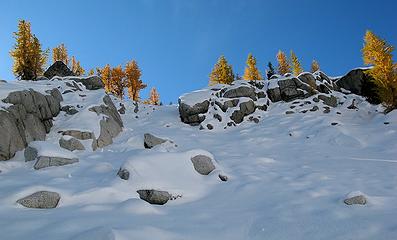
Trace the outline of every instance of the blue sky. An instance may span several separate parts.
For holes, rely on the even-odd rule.
[[[71,55],[75,55],[86,70],[107,64],[115,65],[123,64],[132,59],[136,59],[143,72],[142,80],[150,87],[157,87],[164,103],[175,102],[182,93],[202,88],[207,85],[209,73],[220,55],[224,54],[236,72],[242,75],[247,55],[251,51],[257,59],[259,68],[263,72],[268,61],[276,62],[275,55],[279,49],[289,52],[293,48],[307,70],[313,58],[318,60],[323,71],[330,75],[341,75],[355,67],[362,66],[361,49],[363,43],[362,39],[366,29],[370,29],[393,45],[397,46],[397,0],[360,1],[334,0],[330,1],[312,0],[238,0],[137,0],[81,1],[5,0],[0,2],[0,72],[0,79],[12,79],[12,61],[8,54],[14,43],[12,32],[16,31],[18,19],[25,19],[31,22],[33,31],[40,40],[45,48],[52,48],[60,43],[65,43]],[[146,99],[148,89],[141,96]]]

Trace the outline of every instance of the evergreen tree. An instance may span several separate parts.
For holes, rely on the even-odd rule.
[[[278,71],[280,75],[284,75],[291,72],[291,67],[286,55],[285,54],[283,51],[279,50],[278,54],[277,55],[278,67]]]
[[[104,86],[104,89],[106,93],[110,93],[111,91],[111,69],[109,64],[107,64],[101,69],[98,68],[97,71],[98,75],[100,76]]]
[[[64,62],[67,66],[69,63],[68,53],[66,48],[64,44],[63,43],[58,46],[54,48],[53,49],[53,62],[60,61]]]
[[[242,78],[237,72],[235,79],[238,80],[242,80]]]
[[[126,81],[126,86],[128,89],[128,93],[131,100],[135,101],[139,101],[140,97],[140,90],[144,89],[147,85],[142,82],[141,77],[141,71],[138,66],[137,62],[134,60],[129,62],[128,62],[125,67]]]
[[[80,62],[79,60],[78,62],[74,56],[72,56],[72,62],[71,71],[77,76],[81,76],[85,74],[85,70],[81,67]]]
[[[246,80],[261,80],[263,79],[260,72],[256,66],[256,60],[251,53],[248,56],[246,63],[247,65],[244,72],[243,79]]]
[[[209,85],[222,84],[231,84],[234,80],[234,76],[233,72],[232,67],[227,61],[225,57],[222,55],[218,60],[213,69],[209,77],[210,77],[209,81]]]
[[[124,94],[125,80],[125,73],[120,65],[111,70],[110,85],[110,92],[114,94],[113,95],[119,97],[117,98],[123,99]]]
[[[16,43],[10,53],[14,61],[13,70],[15,76],[23,80],[33,80],[35,79],[44,72],[44,68],[46,64],[48,52],[42,50],[41,45],[37,37],[31,33],[31,27],[30,23],[24,20],[20,20],[18,24],[18,31],[14,33],[14,38],[16,39]]]
[[[319,70],[320,70],[320,68],[319,63],[315,60],[313,60],[311,66],[311,72],[313,73]]]
[[[293,70],[293,75],[297,76],[304,71],[303,70],[303,69],[299,60],[295,53],[291,50],[290,55],[291,53],[291,59]]]
[[[368,74],[373,78],[376,86],[376,90],[380,100],[381,100],[386,108],[386,112],[390,111],[397,108],[397,64],[393,62],[393,57],[392,53],[394,49],[394,47],[390,45],[384,40],[380,38],[370,31],[367,31],[365,35],[364,40],[365,44],[362,50],[364,63],[368,65],[373,65],[372,69],[368,70]]]
[[[268,68],[267,73],[266,71],[267,79],[268,79],[272,78],[270,77],[276,74],[275,70],[271,62],[269,62],[267,66]]]
[[[160,96],[156,88],[153,87],[150,92],[150,96],[149,101],[150,99],[150,104],[155,105],[159,105],[160,103]]]

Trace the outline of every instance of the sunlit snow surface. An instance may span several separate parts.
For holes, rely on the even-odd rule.
[[[184,124],[180,121],[177,106],[141,106],[138,115],[133,112],[134,106],[126,100],[127,113],[122,116],[125,125],[124,130],[115,140],[114,144],[96,152],[90,150],[75,152],[80,161],[71,165],[34,170],[32,161],[25,164],[22,151],[9,161],[0,162],[0,239],[77,239],[120,240],[143,239],[237,239],[272,239],[276,240],[291,239],[317,240],[322,239],[371,239],[384,240],[397,239],[397,111],[385,116],[375,111],[380,107],[369,105],[356,96],[349,95],[345,103],[325,114],[321,111],[285,115],[291,103],[273,103],[268,112],[255,112],[261,116],[259,123],[245,122],[236,127],[214,131],[204,130]],[[14,202],[20,198],[40,190],[57,191],[62,197],[57,209],[38,210],[24,208]],[[47,141],[56,144],[60,136],[57,131],[81,123],[82,130],[99,121],[94,113],[69,116],[62,113],[57,118]],[[183,196],[162,206],[153,206],[141,200],[135,190],[145,187],[156,188]],[[203,176],[188,168],[191,153],[210,153],[216,161],[217,170],[207,176]],[[72,93],[64,95],[66,104],[84,104],[82,114],[89,105],[102,103],[102,90],[82,92],[87,95],[83,101]],[[177,146],[160,146],[151,150],[143,149],[143,134],[148,132],[172,140]],[[356,190],[367,196],[368,204],[364,206],[348,206],[343,203],[344,198]],[[127,182],[115,175],[123,164],[137,166]],[[359,111],[346,109],[354,97],[358,99]],[[221,172],[229,176],[229,181],[221,182],[216,175]],[[331,122],[339,123],[332,127]]]

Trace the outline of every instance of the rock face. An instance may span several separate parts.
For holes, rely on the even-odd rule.
[[[44,76],[49,79],[51,79],[56,76],[61,77],[72,76],[76,75],[67,67],[66,63],[65,65],[62,61],[57,61],[52,65],[45,71]]]
[[[12,92],[5,99],[1,100],[6,103],[13,104],[4,110],[0,110],[0,131],[3,135],[0,139],[0,160],[7,160],[13,157],[17,151],[21,150],[26,147],[29,142],[39,140],[44,140],[46,135],[50,130],[53,124],[52,122],[54,117],[58,115],[60,111],[60,103],[62,96],[57,88],[51,90],[49,95],[45,95],[33,90],[27,90]]]
[[[123,124],[121,117],[110,97],[107,94],[103,99],[104,104],[90,108],[89,110],[99,115],[105,115],[105,117],[100,120],[100,133],[99,137],[93,140],[92,147],[94,151],[98,148],[102,148],[113,143],[113,138],[115,138],[118,134],[122,132]]]
[[[313,95],[317,93],[316,89],[315,89],[307,83],[304,82],[295,77],[289,77],[282,79],[274,79],[270,81],[276,81],[277,87],[268,88],[267,92],[269,99],[273,102],[284,101],[288,102],[297,99],[301,99],[306,98]],[[300,77],[308,82],[312,81],[311,75],[310,79],[307,74]]]
[[[159,205],[163,205],[169,201],[167,200],[170,200],[172,196],[168,192],[155,190],[151,189],[153,190],[138,190],[137,192],[142,200],[143,200],[151,204]]]
[[[38,152],[37,149],[29,146],[25,148],[24,153],[25,161],[28,162],[26,161],[31,161],[36,160],[38,156]]]
[[[199,115],[207,112],[209,107],[209,101],[207,100],[202,101],[204,102],[193,104],[195,105],[191,106],[183,102],[179,99],[179,111],[182,122],[189,124],[193,126],[199,125],[205,118],[206,117]]]
[[[187,94],[179,98],[179,111],[182,122],[195,126],[200,125],[200,129],[207,129],[212,130],[219,126],[226,127],[243,122],[246,117],[247,116],[253,114],[257,110],[266,111],[269,103],[266,93],[263,89],[265,85],[264,81],[237,81],[230,85],[219,85],[216,87]]]
[[[58,204],[61,198],[59,194],[55,192],[45,191],[40,191],[32,194],[16,201],[18,203],[25,207],[30,208],[49,209],[57,207]]]
[[[197,172],[203,175],[207,175],[213,171],[214,169],[215,171],[215,166],[212,162],[212,160],[210,157],[203,155],[198,155],[196,156],[191,158],[194,168]]]
[[[353,196],[355,197],[348,198],[344,200],[344,203],[348,205],[354,205],[356,204],[361,205],[365,205],[367,202],[366,197],[363,195],[359,195],[357,196]]]
[[[61,139],[60,137],[59,143],[60,147],[61,147],[70,151],[79,150],[85,150],[85,148],[83,144],[78,140],[72,137],[68,138],[70,139],[65,139],[63,136]]]
[[[338,80],[336,81],[336,85],[353,93],[359,95],[363,96],[371,103],[375,104],[379,104],[381,102],[380,101],[375,91],[375,84],[373,83],[373,79],[369,75],[365,73],[366,69],[354,69]]]
[[[166,142],[167,140],[157,137],[149,133],[145,133],[144,136],[144,147],[149,149],[153,148],[153,147],[161,144]]]

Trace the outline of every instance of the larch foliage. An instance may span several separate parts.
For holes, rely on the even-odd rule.
[[[75,57],[73,56],[72,57],[71,69],[72,71],[76,76],[81,76],[85,74],[85,71],[80,64],[80,61],[77,61]]]
[[[233,72],[232,67],[227,61],[225,57],[222,54],[218,60],[213,69],[209,77],[209,85],[222,84],[231,84],[234,80],[234,76]]]
[[[150,96],[149,101],[150,99],[150,104],[155,105],[160,105],[160,96],[156,88],[153,87],[150,92]]]
[[[139,101],[140,97],[140,90],[144,89],[147,85],[143,83],[141,79],[141,71],[136,61],[132,60],[126,64],[125,69],[126,81],[126,85],[130,99],[134,101]]]
[[[95,75],[95,73],[94,69],[90,69],[88,75],[90,76]]]
[[[48,51],[43,51],[40,43],[37,37],[31,33],[31,24],[24,20],[20,20],[18,24],[18,31],[14,32],[14,36],[16,43],[13,48],[10,52],[10,54],[14,61],[13,70],[14,75],[19,78],[23,80],[35,80],[38,76],[43,74],[45,65],[47,61]]]
[[[267,78],[268,79],[269,79],[274,75],[276,74],[275,70],[271,62],[269,62],[267,66],[267,68],[268,68],[266,72]]]
[[[291,66],[286,55],[283,51],[279,50],[276,57],[277,57],[278,67],[278,71],[280,75],[283,75],[287,73],[291,73]]]
[[[243,77],[244,80],[261,80],[263,79],[260,72],[257,67],[256,64],[256,60],[254,56],[250,53],[248,56],[246,63],[247,66],[246,66]]]
[[[113,95],[121,99],[123,99],[124,93],[125,81],[125,77],[126,75],[121,66],[122,65],[119,65],[111,70],[110,85],[111,83],[110,91]]]
[[[318,62],[315,60],[313,60],[311,64],[311,72],[313,73],[319,70],[320,70],[320,66]]]
[[[58,46],[54,48],[53,47],[53,52],[52,56],[53,58],[53,62],[60,61],[61,61],[67,65],[69,64],[69,61],[67,49],[63,43]]]
[[[362,48],[364,64],[374,66],[366,72],[373,78],[376,86],[376,91],[380,99],[386,108],[386,112],[390,111],[397,108],[397,64],[393,62],[393,57],[392,53],[394,49],[394,47],[390,45],[384,40],[377,36],[371,31],[367,31],[364,38],[364,47]]]
[[[101,69],[97,69],[97,71],[99,75],[100,76],[104,86],[104,89],[106,93],[110,93],[111,91],[111,68],[109,64],[107,64]]]
[[[295,53],[291,50],[290,54],[291,56],[291,60],[293,72],[293,75],[297,76],[304,71],[303,70],[303,69],[299,60]]]

